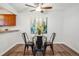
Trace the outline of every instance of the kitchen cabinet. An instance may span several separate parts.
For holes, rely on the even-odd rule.
[[[15,26],[16,24],[16,15],[12,14],[5,14],[4,17],[4,25],[7,26]]]
[[[14,14],[1,14],[3,15],[0,15],[4,17],[2,18],[0,23],[4,26],[16,26],[16,15]]]
[[[4,24],[4,16],[2,15],[0,15],[0,26],[3,26]]]

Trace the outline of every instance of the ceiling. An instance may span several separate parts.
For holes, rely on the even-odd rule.
[[[26,4],[24,3],[11,3],[13,4],[9,4],[15,9],[16,9],[17,12],[21,12],[30,10],[35,9],[24,5]],[[29,5],[33,5],[31,2]]]
[[[78,7],[79,9],[79,3],[52,3],[53,8],[52,11],[63,11],[68,9],[69,8],[74,7]],[[13,8],[19,13],[20,12],[33,10],[35,8],[32,8],[24,5],[27,3],[9,3],[9,5]],[[35,6],[34,3],[29,3],[27,4]],[[1,9],[3,9],[2,7]]]
[[[74,4],[72,3],[52,3],[53,8],[53,12],[54,11],[58,10],[56,11],[60,10],[59,11],[65,10],[71,7],[79,7],[79,4],[75,3]],[[35,9],[24,5],[26,4],[24,3],[13,3],[11,4],[10,4],[13,8],[17,10],[17,12],[27,11]],[[35,6],[34,5],[33,3],[28,4],[30,3],[27,4]]]
[[[17,12],[30,11],[36,9],[31,7],[25,6],[26,3],[13,3],[11,4],[10,4],[13,8],[17,10]],[[36,6],[35,3],[28,3],[28,5]]]

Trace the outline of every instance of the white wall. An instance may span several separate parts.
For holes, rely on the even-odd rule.
[[[9,12],[10,11],[4,10],[0,10],[0,14],[7,14],[5,13],[9,14],[13,14]]]
[[[17,31],[13,32],[0,33],[0,55],[2,55],[6,52],[13,47],[18,43],[21,42],[22,37],[20,36],[20,32],[15,32]],[[2,5],[4,8],[5,9],[0,9],[0,14],[12,14],[12,13],[16,14],[16,10],[15,12],[11,7],[6,4],[0,4],[0,8]],[[0,31],[2,31],[6,29],[13,30],[17,29],[17,26],[2,26],[1,28],[0,26]],[[11,12],[10,13],[10,11],[11,11]],[[16,15],[16,17],[17,17],[17,16]],[[17,22],[17,19],[16,20]],[[19,40],[20,40],[20,41],[19,42]],[[22,39],[22,41],[23,41],[23,40]]]
[[[53,12],[49,14],[45,14],[35,13],[31,13],[26,11],[22,13],[19,13],[16,18],[16,26],[12,27],[7,27],[9,26],[5,27],[0,27],[0,29],[3,29],[8,28],[9,30],[12,29],[19,29],[20,31],[20,32],[16,32],[6,33],[0,33],[0,45],[1,43],[0,50],[0,55],[4,54],[4,53],[15,45],[19,43],[24,43],[24,42],[21,35],[20,36],[21,32],[23,32],[27,32],[30,38],[32,36],[30,30],[31,24],[31,20],[32,20],[36,18],[41,18],[42,17],[43,18],[48,17],[48,32],[47,36],[50,37],[50,35],[52,32],[56,32],[57,34],[55,41],[56,42],[62,42],[62,25],[63,21],[62,16],[62,12],[60,11],[61,12],[57,11],[59,12],[55,11],[57,12]],[[6,10],[5,13],[8,13]]]
[[[10,5],[3,3],[1,4],[0,5],[1,10],[0,8],[0,14],[16,14],[18,13],[14,10],[16,9],[13,9]],[[2,26],[1,28],[0,26],[0,30],[11,29],[13,29],[17,27],[15,26]]]
[[[22,39],[21,35],[19,31],[14,31],[16,32],[10,32],[0,33],[0,55],[4,54],[6,52],[17,44],[20,43],[21,39]],[[20,41],[19,42],[19,40],[20,40]]]
[[[0,7],[3,8],[10,13],[15,14],[17,14],[17,12],[10,4],[6,3],[0,3]]]
[[[25,11],[21,13],[20,12],[17,16],[17,28],[18,28],[22,31],[23,31],[27,32],[29,36],[31,36],[30,27],[31,24],[30,23],[31,20],[36,18],[36,17],[40,18],[41,17],[46,18],[44,17],[48,17],[48,34],[47,34],[49,38],[51,36],[49,35],[53,32],[56,32],[57,34],[55,41],[56,42],[63,42],[73,49],[79,52],[79,46],[78,48],[79,44],[78,42],[79,40],[79,4],[65,4],[64,8],[60,7],[60,10],[53,10],[53,12],[48,14],[42,14],[33,12],[33,13]],[[62,5],[64,5],[63,3]],[[21,41],[22,43],[22,40]]]
[[[34,13],[31,13],[26,11],[22,13],[19,13],[17,16],[17,27],[22,31],[23,31],[27,32],[29,36],[31,36],[30,27],[31,23],[31,19],[32,21],[33,19],[42,17],[43,18],[48,17],[48,37],[50,37],[50,35],[52,32],[56,32],[57,34],[55,41],[56,42],[62,42],[62,30],[63,24],[62,26],[63,22],[62,16],[63,18],[62,13],[62,11],[58,11],[47,14],[43,14],[32,12]],[[49,41],[49,38],[48,39]]]
[[[67,45],[78,52],[79,52],[79,7],[78,6],[76,7],[72,7],[65,11],[64,14],[64,31],[63,34],[64,32],[63,37],[64,41],[66,45]]]
[[[79,8],[77,7],[69,7],[71,8],[67,8],[65,11],[59,10],[61,11],[54,11],[49,14],[45,14],[35,13],[36,12],[32,13],[26,11],[18,14],[17,13],[16,26],[17,27],[10,27],[12,28],[16,28],[21,30],[21,32],[27,32],[30,37],[31,35],[30,28],[31,24],[31,20],[33,19],[42,17],[43,18],[48,17],[48,34],[47,35],[49,40],[50,35],[52,32],[56,32],[57,36],[56,37],[55,42],[63,42],[70,47],[77,51],[79,51],[79,46],[78,48],[79,44],[78,42],[79,40]],[[1,54],[6,50],[16,43],[21,42],[19,43],[23,43],[23,41],[19,34],[21,33],[17,32],[15,33],[7,33],[9,34],[6,33],[0,34],[0,54]]]

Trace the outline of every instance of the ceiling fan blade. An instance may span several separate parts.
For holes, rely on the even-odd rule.
[[[31,5],[25,4],[25,6],[27,6],[35,8],[37,8]]]
[[[40,7],[43,9],[52,9],[52,7]]]

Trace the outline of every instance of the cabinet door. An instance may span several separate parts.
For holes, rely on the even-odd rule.
[[[0,26],[3,26],[4,24],[4,16],[0,14]]]
[[[15,26],[16,24],[16,15],[12,14],[5,14],[4,17],[5,18],[4,21],[4,25],[9,26]]]

